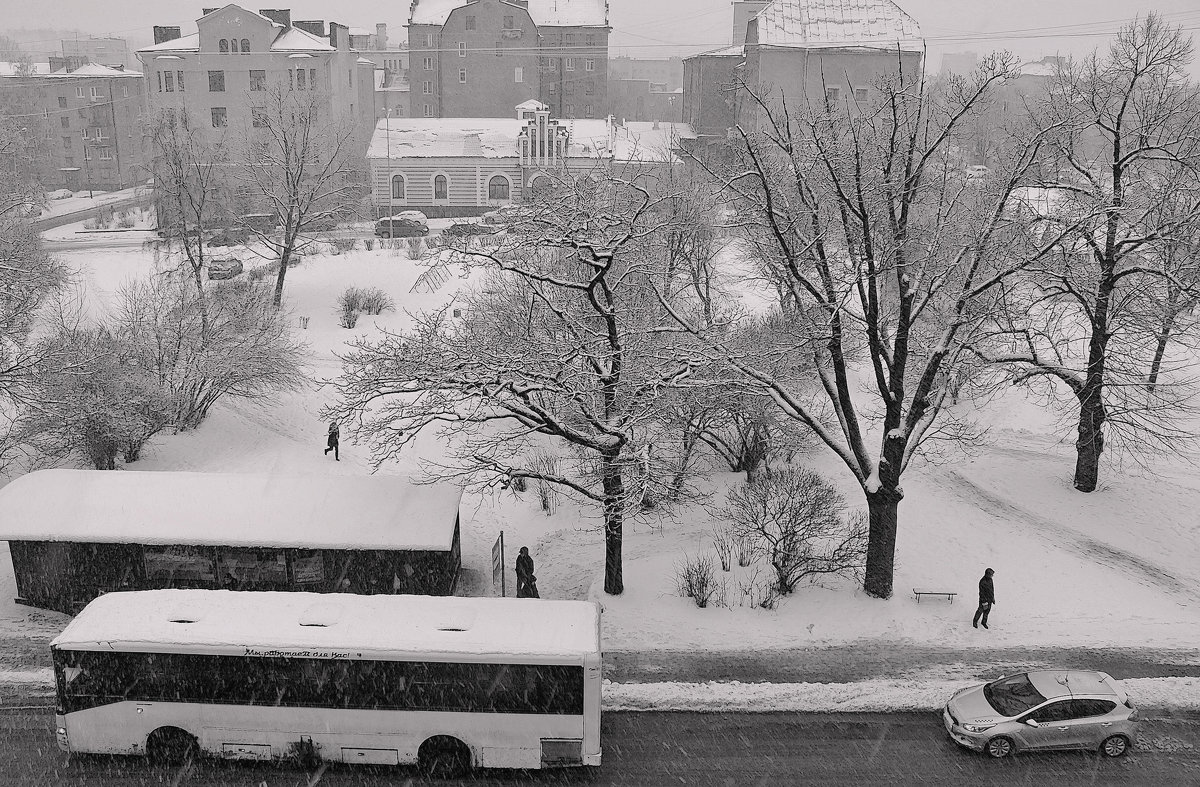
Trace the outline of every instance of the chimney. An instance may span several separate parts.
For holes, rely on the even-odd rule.
[[[181,38],[181,28],[178,26],[154,26],[153,30],[154,44],[160,44],[169,41]]]
[[[325,27],[325,22],[322,20],[313,20],[309,21],[297,21],[293,22],[293,26],[315,36],[323,38],[326,36]]]
[[[329,31],[328,36],[330,45],[336,49],[344,50],[349,48],[348,27],[344,25],[331,21],[329,24]]]
[[[259,14],[286,28],[290,28],[292,26],[290,9],[260,9]]]
[[[220,9],[215,7],[209,7],[207,8],[202,8],[202,16],[206,16],[211,13]]]
[[[388,42],[387,25],[383,23],[376,23],[376,49],[381,50],[386,50]]]

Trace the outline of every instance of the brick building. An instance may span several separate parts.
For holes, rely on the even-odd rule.
[[[286,85],[295,90],[315,91],[328,108],[331,117],[345,119],[356,127],[358,150],[365,151],[374,124],[375,86],[374,65],[351,48],[348,27],[322,21],[292,21],[290,10],[263,10],[257,14],[232,3],[218,9],[205,9],[194,34],[181,36],[180,27],[154,27],[155,44],[137,51],[146,75],[149,110],[168,108],[186,111],[199,128],[205,129],[214,141],[233,129],[253,128],[256,93],[263,94],[274,85]]]
[[[606,0],[412,0],[409,28],[411,116],[416,117],[505,117],[513,106],[533,99],[547,105],[557,118],[603,118],[608,106],[608,9]]]
[[[26,117],[22,123],[40,142],[14,170],[34,176],[46,188],[116,190],[134,185],[148,178],[139,119],[145,99],[145,81],[140,73],[86,62],[75,68],[46,73],[44,69],[0,70],[0,89],[8,106],[19,107]]]

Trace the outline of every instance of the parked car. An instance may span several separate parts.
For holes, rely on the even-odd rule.
[[[1096,750],[1108,757],[1123,756],[1136,740],[1139,714],[1120,683],[1103,672],[1064,670],[1038,670],[1000,678],[992,682],[963,689],[952,697],[943,710],[943,722],[951,738],[961,746],[999,758],[1024,750],[1082,749]]]
[[[983,165],[975,165],[966,167],[965,174],[968,179],[985,179],[990,172],[988,167]]]
[[[380,219],[375,222],[374,234],[382,238],[403,237],[418,237],[428,235],[429,231],[427,220],[421,212],[411,211]]]
[[[483,213],[482,222],[489,225],[508,225],[532,220],[536,213],[529,208],[517,205],[507,205],[494,210]]]
[[[219,280],[230,279],[235,277],[243,272],[243,263],[239,260],[230,258],[226,259],[213,259],[208,264],[208,278],[211,280]]]
[[[472,236],[482,234],[491,234],[495,229],[472,222],[458,222],[450,225],[442,230],[442,234],[447,236],[456,237]]]
[[[51,200],[67,199],[73,197],[73,192],[68,189],[58,189],[47,192],[47,198]]]
[[[338,219],[334,216],[326,215],[308,219],[303,226],[303,230],[307,232],[320,232],[331,231],[337,229],[338,223]]]

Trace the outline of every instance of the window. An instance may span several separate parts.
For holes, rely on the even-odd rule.
[[[129,95],[129,89],[127,85],[122,85],[122,97],[127,98]]]
[[[595,86],[593,80],[588,80],[584,85],[584,93],[587,95],[593,95],[595,91]]]
[[[266,77],[265,76],[265,70],[251,70],[249,73],[249,87],[250,91],[260,92],[265,90]]]
[[[548,70],[553,71],[558,71],[558,58],[548,58]]]
[[[83,150],[84,156],[84,161],[90,161],[92,158],[91,152],[91,148],[84,146]]]
[[[1064,700],[1051,703],[1030,714],[1028,718],[1038,721],[1040,723],[1047,723],[1068,720],[1072,718],[1071,700]]]
[[[230,51],[233,53],[238,53],[239,49],[238,44],[238,39],[232,39],[230,43]]]
[[[227,39],[220,39],[218,44],[218,48],[220,53],[229,53],[229,43]]]
[[[58,106],[61,108],[67,108],[67,98],[64,96],[58,96]]]
[[[62,139],[63,147],[68,150],[72,148],[73,144],[73,140],[70,136],[65,136],[60,139]]]
[[[100,147],[99,150],[99,160],[113,160],[112,148],[108,147]]]
[[[573,47],[575,44],[575,37],[573,33],[565,33],[563,37],[563,42],[565,47]]]
[[[305,69],[296,69],[296,90],[305,90],[307,86],[307,75]]]
[[[95,101],[99,100],[103,97],[101,94],[99,87],[95,86],[90,87],[90,100]]]
[[[62,128],[66,129],[70,128],[70,118],[65,116],[60,118],[60,124]]]
[[[250,53],[250,43],[248,39],[241,39],[241,53]]]
[[[265,127],[268,125],[267,116],[265,109],[259,108],[252,108],[251,110],[253,127]]]
[[[515,21],[513,15],[503,15],[503,29],[510,30],[515,28]]]
[[[163,72],[157,72],[157,88],[158,92],[163,92]]]
[[[465,18],[465,23],[464,25],[466,30],[476,30],[476,17],[473,15],[467,15]]]
[[[208,71],[208,80],[209,92],[225,92],[225,80],[223,71]]]
[[[859,88],[855,90],[855,99],[859,102],[863,102],[867,100],[868,96],[868,88]]]
[[[70,156],[65,156],[64,160],[67,166],[74,166],[74,157]]]
[[[550,82],[548,91],[550,95],[556,95],[558,86],[557,83]]]
[[[309,79],[308,81],[310,90],[315,90],[317,78],[316,77],[316,68],[312,69],[309,69]]]
[[[566,57],[564,63],[564,69],[567,71],[575,71],[575,58],[571,57]]]
[[[184,72],[181,70],[176,72],[178,88],[179,92],[184,92]]]
[[[433,198],[436,200],[448,200],[448,181],[445,175],[436,175],[433,181]]]
[[[213,128],[222,128],[227,126],[227,109],[224,107],[213,107],[211,110],[212,124]]]
[[[217,559],[218,578],[223,588],[240,590],[284,588],[287,583],[287,572],[286,557],[281,549],[232,548],[220,548]]]
[[[501,57],[503,54],[501,41],[496,41],[494,47],[494,53],[496,57]]]
[[[84,98],[84,88],[81,86],[76,86],[76,98]]]
[[[426,71],[434,71],[434,58],[430,56],[423,57],[423,69]]]
[[[423,110],[423,116],[429,118],[434,117],[433,106],[429,104],[425,104]]]
[[[590,72],[595,72],[595,58],[585,58],[585,71]]]
[[[586,36],[586,45],[589,47],[593,47],[596,45],[596,41],[595,34],[589,33]]]
[[[466,42],[458,42],[458,53],[460,58],[465,58],[467,55]]]
[[[488,188],[489,200],[510,200],[510,184],[507,178],[501,175],[495,175],[489,179]]]
[[[174,92],[174,73],[168,70],[164,75],[165,92]]]
[[[590,104],[585,104],[584,111],[585,117],[589,118],[593,118],[593,106]]]
[[[1072,707],[1072,718],[1079,719],[1106,715],[1116,707],[1116,703],[1112,701],[1095,699],[1075,699],[1071,701]]]
[[[569,116],[574,116],[574,105],[569,103],[565,105],[565,114]]]
[[[100,140],[104,139],[104,131],[102,127],[92,127],[92,135],[96,140]],[[86,129],[85,131],[85,137],[86,135]]]
[[[431,95],[433,91],[432,90],[432,81],[428,80],[422,81],[422,93],[425,95]]]
[[[435,46],[435,35],[432,33],[426,33],[426,46],[431,48]]]
[[[406,191],[405,180],[402,175],[393,175],[391,181],[391,200],[404,200]]]
[[[458,73],[459,83],[466,83],[467,79],[467,73],[465,69],[460,69]]]
[[[514,74],[514,79],[515,83],[523,83],[523,67],[517,66],[519,67],[515,67]]]
[[[827,87],[825,93],[827,103],[832,104],[839,102],[840,92],[840,87]]]

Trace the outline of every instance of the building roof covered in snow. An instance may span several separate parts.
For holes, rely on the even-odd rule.
[[[599,653],[599,607],[595,602],[546,600],[535,603],[511,598],[472,598],[407,595],[367,595],[191,590],[153,590],[104,594],[90,603],[51,644],[55,647],[82,650],[132,650],[169,651],[180,648],[205,652],[268,656],[285,655],[348,659],[432,657],[458,657],[473,661],[500,658],[533,663],[555,659],[576,663]]]
[[[119,69],[95,63],[87,63],[72,71],[60,70],[47,75],[52,78],[76,78],[87,77],[116,78],[127,77],[138,78],[142,77],[142,73],[136,71]]]
[[[923,47],[920,28],[916,21],[890,0],[774,0],[754,17],[757,27],[757,43],[766,46],[805,48],[849,47],[895,48],[898,44],[903,51],[921,51]]]
[[[300,476],[218,473],[73,470],[51,469],[25,474],[0,489],[0,540],[105,543],[448,551],[452,545],[462,491],[450,485],[418,485],[398,476]]]
[[[535,24],[542,26],[579,26],[606,27],[608,23],[607,0],[529,0],[528,11]],[[410,24],[424,24],[443,25],[452,11],[468,4],[468,0],[414,0],[411,7]]]
[[[392,118],[378,121],[368,152],[368,158],[439,158],[466,157],[496,159],[518,157],[518,135],[527,122],[516,118]],[[570,130],[569,156],[599,158],[605,155],[608,145],[608,123],[603,119],[567,120],[564,125]]]

